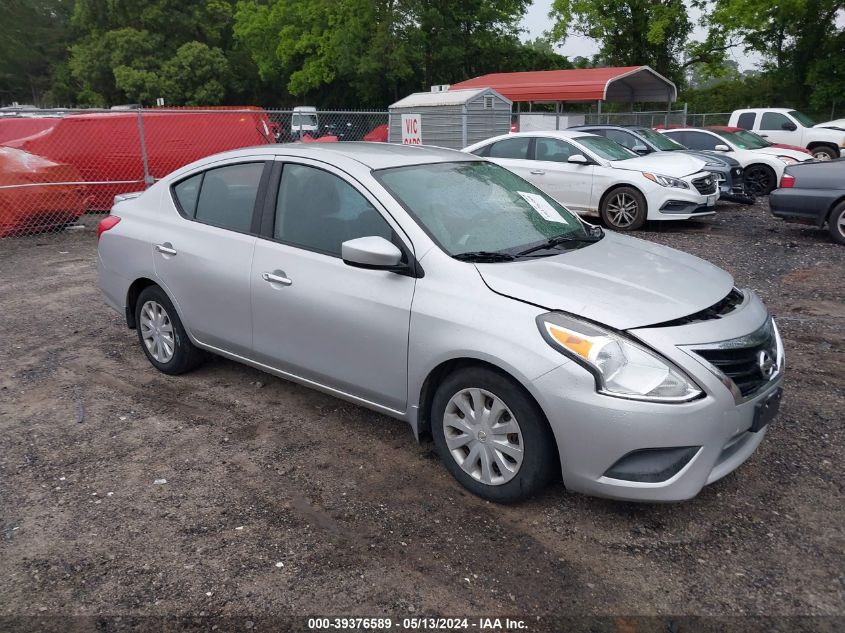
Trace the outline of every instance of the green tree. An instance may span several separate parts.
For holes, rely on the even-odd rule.
[[[763,57],[763,69],[778,86],[773,102],[767,105],[789,105],[801,107],[826,98],[828,81],[824,77],[823,67],[831,61],[835,64],[841,64],[842,38],[843,29],[837,19],[845,10],[845,2],[841,0],[783,0],[773,3],[767,0],[699,0],[697,4],[704,11],[709,29],[706,45],[715,50],[722,46],[740,45],[748,52],[755,52]]]
[[[235,35],[250,52],[264,81],[282,81],[291,95],[323,105],[343,105],[355,101],[382,106],[414,90],[426,89],[432,84],[451,83],[496,70],[517,70],[513,66],[540,60],[544,66],[560,66],[566,62],[552,51],[541,51],[518,42],[519,24],[529,0],[280,0],[240,0],[236,11]]]
[[[64,58],[66,48],[70,40],[70,15],[72,3],[67,0],[3,0],[0,4],[0,102],[10,102],[15,101],[38,104],[42,103],[51,84],[51,77],[57,64]]]
[[[109,2],[98,0],[76,0],[72,20],[78,40],[71,46],[67,73],[61,75],[63,90],[67,89],[67,75],[76,89],[76,100],[82,104],[102,106],[128,102],[150,105],[159,97],[164,97],[169,105],[214,105],[234,101],[250,103],[262,89],[257,70],[249,57],[241,50],[233,34],[234,0],[113,0]]]
[[[683,84],[684,51],[693,28],[684,0],[554,0],[551,15],[556,21],[551,32],[556,41],[564,41],[568,36],[577,35],[591,38],[599,42],[600,50],[594,62],[604,65],[619,66],[648,65],[678,84]]]

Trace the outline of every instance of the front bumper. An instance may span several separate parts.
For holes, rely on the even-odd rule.
[[[727,339],[756,330],[769,317],[757,297],[750,294],[736,313],[716,320],[674,327],[641,329],[633,332],[641,341],[658,350],[692,377],[704,391],[704,397],[684,404],[663,404],[621,399],[597,394],[592,375],[575,363],[567,363],[537,379],[533,385],[535,394],[547,415],[559,448],[564,484],[571,490],[597,496],[636,501],[678,501],[694,497],[704,486],[725,476],[749,458],[765,436],[768,427],[752,432],[756,408],[781,386],[783,375],[782,355],[777,374],[758,392],[748,398],[739,398],[703,361],[684,351],[683,347]],[[619,470],[620,460],[644,449],[680,449],[674,452],[683,460],[678,468],[665,470],[666,477],[640,477],[638,481],[610,476]]]

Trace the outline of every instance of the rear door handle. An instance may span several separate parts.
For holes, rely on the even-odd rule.
[[[270,283],[276,283],[284,286],[288,286],[292,285],[292,280],[286,277],[283,272],[279,271],[273,272],[266,272],[262,273],[262,279]]]
[[[529,172],[533,175],[544,175],[546,172],[543,170],[532,170]]]
[[[160,253],[173,256],[177,255],[177,252],[168,241],[164,243],[155,245],[156,251]]]

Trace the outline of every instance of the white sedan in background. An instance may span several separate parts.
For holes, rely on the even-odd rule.
[[[716,129],[686,128],[658,130],[674,140],[691,149],[718,152],[731,156],[742,164],[747,191],[755,195],[767,195],[778,185],[787,165],[813,160],[812,155],[804,152],[773,146],[761,147],[754,145],[752,137],[743,137],[734,132]]]
[[[718,194],[716,177],[705,169],[705,162],[692,156],[658,152],[643,157],[605,137],[578,131],[538,131],[498,136],[467,147],[463,150],[486,158],[518,174],[573,211],[583,215],[599,215],[608,227],[622,231],[640,229],[647,220],[679,220],[713,214]]]

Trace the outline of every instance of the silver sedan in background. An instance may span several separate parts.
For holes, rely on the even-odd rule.
[[[784,364],[783,348],[774,321],[753,291],[736,289],[729,274],[691,255],[593,227],[511,171],[469,154],[436,148],[364,143],[325,145],[278,145],[244,149],[210,157],[176,171],[144,192],[121,197],[98,229],[98,278],[107,303],[124,315],[151,364],[164,373],[181,374],[196,366],[209,351],[407,421],[417,437],[430,434],[446,467],[463,486],[486,499],[504,503],[526,498],[557,477],[571,490],[621,499],[660,501],[688,499],[744,462],[762,440],[778,408]]]

